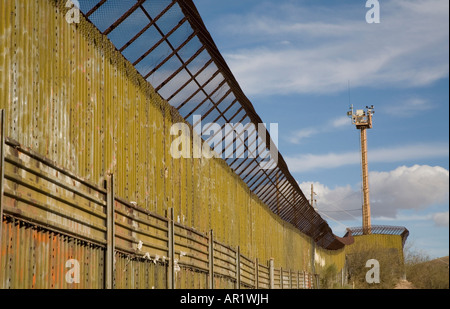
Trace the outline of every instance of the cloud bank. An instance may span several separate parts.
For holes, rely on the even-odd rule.
[[[224,55],[229,65],[247,94],[256,95],[300,93],[328,93],[346,90],[350,80],[353,87],[367,86],[372,87],[411,87],[428,85],[440,79],[448,76],[449,32],[448,27],[449,18],[448,14],[449,2],[445,0],[394,0],[382,2],[382,19],[380,24],[366,24],[365,19],[366,10],[355,3],[351,6],[343,4],[338,6],[301,7],[291,4],[273,4],[271,8],[261,11],[257,10],[246,15],[229,16],[219,25],[227,35],[244,42],[248,41],[252,43],[248,48],[228,51]]]
[[[370,172],[371,206],[371,212],[373,217],[386,219],[393,218],[397,218],[399,211],[404,210],[413,210],[417,211],[424,210],[436,205],[449,204],[449,171],[441,167],[435,166],[435,167],[424,165],[415,165],[411,167],[402,166],[389,172]],[[350,185],[332,188],[330,188],[320,183],[314,183],[314,190],[317,194],[318,204],[319,211],[329,215],[338,220],[350,220],[359,219],[361,215],[360,209],[362,204],[361,191],[353,189]],[[448,226],[448,212],[436,213],[428,217],[420,218],[432,220],[439,226]],[[311,182],[305,182],[300,184],[301,189],[305,192],[310,192],[310,188]]]
[[[433,143],[427,144],[423,144],[401,145],[388,148],[371,149],[368,155],[370,163],[385,163],[402,162],[410,160],[416,160],[430,158],[448,157],[449,153],[449,147],[448,143]],[[320,154],[304,154],[296,156],[284,156],[290,171],[293,173],[304,172],[321,169],[328,169],[351,165],[360,164],[360,154],[357,150],[353,152]]]
[[[433,219],[436,225],[442,227],[449,227],[449,213],[448,211],[446,212],[437,213],[433,215]]]

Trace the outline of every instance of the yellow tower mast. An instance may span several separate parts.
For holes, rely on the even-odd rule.
[[[368,166],[367,147],[367,129],[372,129],[372,117],[374,113],[374,109],[373,105],[370,107],[366,107],[366,110],[357,110],[354,113],[353,106],[351,106],[351,110],[348,112],[348,116],[352,118],[352,122],[361,133],[361,152],[362,174],[363,196],[363,206],[362,210],[363,224],[363,232],[365,236],[371,234],[371,218],[370,201],[369,178]]]

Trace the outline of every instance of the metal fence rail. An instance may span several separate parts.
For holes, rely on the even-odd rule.
[[[61,168],[30,150],[23,149],[16,141],[6,138],[2,146],[4,158],[0,168],[4,174],[4,194],[2,198],[2,232],[0,240],[0,288],[122,288],[138,289],[169,288],[312,288],[316,285],[290,284],[298,279],[298,271],[277,269],[273,260],[263,266],[258,260],[241,254],[239,248],[233,248],[214,240],[213,231],[208,235],[203,234],[175,222],[172,209],[163,217],[139,207],[114,195],[113,186],[114,177],[110,177],[102,189]]]
[[[202,135],[200,123],[217,123],[224,133],[226,124],[240,124],[249,129],[247,136],[243,132],[235,134],[219,134],[219,130],[209,137],[204,137],[205,142],[217,150],[217,144],[222,145],[217,152],[232,169],[265,204],[275,213],[313,239],[323,248],[334,250],[344,247],[345,240],[334,235],[327,223],[313,208],[290,173],[283,158],[276,148],[268,130],[258,131],[258,124],[262,123],[252,104],[243,92],[214,42],[192,0],[160,0],[150,1],[142,0],[126,1],[104,0],[79,0],[81,10],[86,18],[92,22],[103,35],[107,36],[120,52],[155,89],[159,95],[175,107],[183,118],[191,124],[198,134]],[[273,153],[270,161],[268,153]]]

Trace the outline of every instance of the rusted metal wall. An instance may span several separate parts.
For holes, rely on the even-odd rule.
[[[3,230],[1,249],[2,254],[1,265],[0,288],[5,289],[65,289],[69,288],[96,289],[103,287],[104,256],[102,247],[56,232],[8,216],[3,222],[2,226]],[[66,267],[66,262],[72,259],[77,259],[83,272],[81,281],[77,284],[72,284],[67,281],[65,276],[70,269]]]
[[[6,136],[10,138],[5,154],[4,215],[2,227],[2,265],[6,265],[15,252],[32,248],[8,247],[7,243],[21,244],[32,239],[25,231],[30,231],[22,221],[43,230],[37,237],[55,237],[60,246],[79,241],[82,254],[101,256],[107,247],[106,191],[103,184],[108,174],[114,174],[116,251],[120,252],[115,275],[117,287],[165,288],[170,280],[167,273],[169,263],[160,259],[169,256],[167,211],[174,209],[174,259],[178,259],[181,269],[173,276],[177,287],[208,287],[208,233],[214,229],[214,242],[229,245],[228,256],[235,254],[238,247],[242,256],[252,258],[244,263],[241,283],[233,277],[233,263],[229,262],[221,275],[213,280],[218,287],[241,286],[255,286],[255,272],[249,270],[254,260],[267,261],[273,257],[278,268],[312,272],[311,253],[312,239],[274,214],[221,159],[173,159],[170,154],[170,145],[174,138],[169,131],[172,124],[184,121],[175,109],[166,103],[94,26],[82,17],[79,24],[69,24],[65,19],[65,1],[33,0],[0,0],[0,108],[5,110]],[[84,281],[87,287],[104,287],[105,275],[97,269],[98,274]],[[28,287],[30,282],[23,283],[2,271],[2,285]],[[344,261],[343,250],[332,251],[335,260]],[[42,262],[30,263],[30,268],[52,261],[49,255]],[[62,250],[59,257],[59,264],[70,255]],[[135,251],[139,241],[143,241],[143,252]],[[16,234],[11,239],[5,238],[13,227]],[[146,252],[151,252],[151,258],[154,262],[142,258]],[[268,285],[263,273],[261,285]],[[42,286],[48,278],[40,275]],[[153,278],[144,284],[141,278]],[[215,260],[219,274],[219,261]]]

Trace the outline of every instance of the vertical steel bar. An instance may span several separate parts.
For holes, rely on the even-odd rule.
[[[290,269],[289,271],[289,289],[293,289],[292,280],[292,273]]]
[[[168,273],[167,288],[170,289],[174,289],[175,287],[174,282],[175,284],[175,265],[174,260],[175,256],[174,247],[174,210],[175,209],[171,208],[167,211],[169,211],[168,222],[168,248],[169,258]]]
[[[269,261],[269,281],[270,283],[269,287],[270,289],[274,289],[274,260],[272,257]]]
[[[106,181],[106,254],[105,265],[106,269],[105,282],[105,288],[109,290],[114,288],[114,262],[115,242],[115,238],[114,205],[114,175],[110,174]]]
[[[256,258],[255,263],[255,289],[259,289],[259,262],[258,258]]]
[[[280,285],[281,289],[284,289],[284,281],[283,283],[284,277],[283,272],[283,268],[280,268]]]
[[[316,248],[315,239],[312,238],[311,241],[311,264],[313,275],[315,272],[315,256]]]
[[[237,247],[236,258],[236,279],[237,289],[241,289],[241,274],[240,257],[240,246]]]
[[[306,273],[307,272],[303,271],[303,289],[307,289],[306,284]]]
[[[2,248],[2,239],[3,219],[3,210],[4,206],[3,202],[4,188],[4,168],[5,146],[5,110],[1,108],[0,113],[0,131],[1,129],[0,136],[0,171],[0,251]],[[0,268],[0,272],[2,271]],[[2,278],[1,274],[0,278]]]
[[[114,263],[115,241],[115,224],[114,219],[115,215],[114,206],[115,199],[114,188],[114,175],[111,174],[107,179],[106,183],[107,195],[107,203],[106,208],[107,218],[106,222],[107,228],[107,242],[105,264],[106,271],[105,280],[105,289],[114,289]]]
[[[209,243],[209,289],[214,289],[214,240],[213,231],[211,228],[210,232]]]

